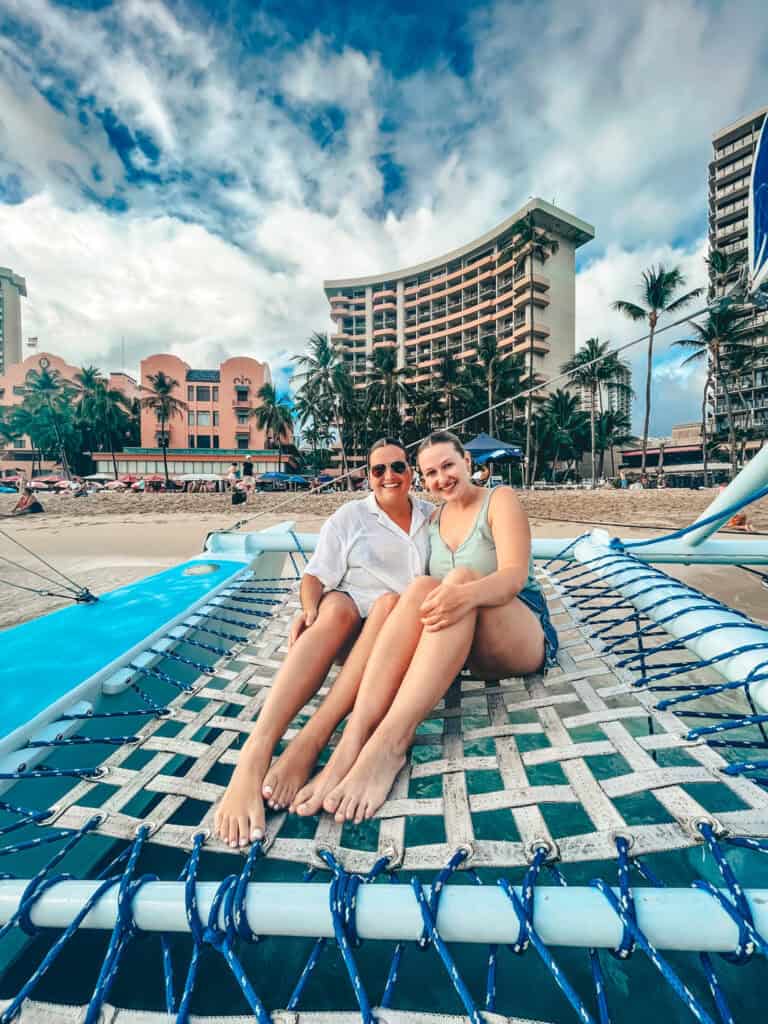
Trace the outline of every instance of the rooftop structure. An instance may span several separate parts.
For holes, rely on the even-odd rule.
[[[709,250],[726,254],[733,265],[730,273],[720,276],[710,271],[710,298],[717,298],[732,288],[738,278],[742,266],[747,262],[749,190],[753,159],[762,126],[768,110],[766,106],[718,131],[713,138],[713,156],[709,166]],[[757,353],[750,367],[719,382],[715,410],[715,426],[718,433],[727,432],[725,386],[730,393],[736,428],[749,429],[762,436],[768,434],[768,312],[754,312],[755,322],[765,326],[766,334],[755,342]]]
[[[504,353],[520,353],[533,358],[533,372],[546,380],[558,374],[561,363],[573,356],[575,345],[575,249],[594,238],[593,226],[540,199],[532,199],[518,211],[484,235],[452,251],[413,266],[374,275],[324,281],[324,288],[337,329],[331,338],[343,352],[356,387],[365,387],[370,375],[370,361],[377,349],[395,349],[399,366],[411,367],[413,383],[427,382],[437,377],[441,360],[447,356],[460,361],[476,361],[479,344],[492,337]],[[537,229],[556,239],[560,248],[545,262],[531,254],[531,246],[521,246],[513,225],[530,214]]]
[[[22,326],[20,297],[27,297],[26,281],[7,267],[0,267],[0,375],[12,366],[21,362],[22,356]]]

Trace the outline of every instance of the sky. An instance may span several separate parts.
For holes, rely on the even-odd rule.
[[[608,0],[525,0],[513,3],[291,0],[289,4],[248,0],[0,0],[0,263],[27,278],[23,333],[71,362],[137,373],[140,358],[158,351],[174,352],[198,368],[237,353],[268,361],[280,387],[286,387],[295,356],[314,330],[331,330],[322,279],[384,272],[434,257],[483,234],[537,195],[595,225],[596,238],[577,253],[577,346],[592,335],[619,345],[642,332],[609,308],[614,298],[637,300],[641,270],[659,261],[682,268],[690,288],[705,283],[707,168],[714,131],[768,103],[768,23],[763,0],[650,0],[627,9]],[[666,433],[674,423],[698,418],[700,371],[683,367],[671,333],[659,339],[652,434]],[[644,353],[638,347],[627,354],[642,391]],[[632,418],[638,427],[642,409],[637,399]]]

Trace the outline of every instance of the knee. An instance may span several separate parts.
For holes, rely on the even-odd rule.
[[[468,583],[481,578],[481,574],[471,568],[465,567],[456,567],[449,572],[444,579],[445,583],[460,584]]]
[[[440,581],[433,577],[425,576],[421,576],[414,579],[403,594],[401,600],[420,603],[438,586]]]
[[[319,616],[333,629],[348,629],[360,623],[360,617],[354,604],[350,598],[345,597],[330,601],[326,599],[321,603]]]
[[[375,601],[372,607],[371,612],[375,610],[388,614],[394,609],[400,599],[400,595],[393,593],[385,593]]]

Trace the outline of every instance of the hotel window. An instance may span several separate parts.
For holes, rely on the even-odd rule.
[[[187,385],[187,401],[193,401],[195,397],[195,389],[193,385]]]
[[[212,400],[216,403],[219,399],[219,387],[215,385],[212,389]]]
[[[204,387],[198,386],[196,390],[197,390],[197,401],[210,401],[210,396],[211,388],[206,386]]]
[[[248,388],[244,387],[236,387],[236,400],[239,402],[247,402],[249,394]]]
[[[237,425],[248,425],[249,418],[247,414],[242,414],[238,413],[237,418]]]
[[[213,435],[212,440],[212,446],[215,450],[219,448],[219,436],[217,435]]]
[[[206,448],[206,449],[211,447],[210,439],[210,435],[197,435],[197,448],[201,449]]]
[[[191,434],[188,437],[188,447],[192,450],[195,446],[195,436]]]
[[[219,412],[215,410],[214,412],[213,410],[213,416],[212,425],[214,426],[218,426],[219,424]]]
[[[205,426],[207,427],[211,425],[211,416],[210,412],[197,412],[197,426]]]
[[[248,438],[243,438],[237,437],[237,450],[247,450],[249,446]]]
[[[188,425],[194,426],[195,422],[195,414],[193,410],[188,410]]]

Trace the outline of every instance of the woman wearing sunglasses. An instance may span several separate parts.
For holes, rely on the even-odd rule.
[[[376,442],[369,451],[369,480],[371,492],[365,499],[344,504],[323,525],[315,552],[306,567],[300,587],[301,608],[290,629],[288,654],[276,675],[255,725],[240,753],[238,764],[215,814],[215,833],[231,846],[242,846],[263,837],[265,824],[264,801],[276,810],[290,805],[338,723],[351,711],[364,669],[380,631],[402,592],[426,570],[430,503],[409,497],[412,475],[402,444],[389,437]],[[321,706],[271,767],[272,752],[293,718],[318,690],[335,660],[344,660],[343,667]]]
[[[443,430],[432,435],[420,446],[418,460],[425,489],[443,502],[430,524],[429,576],[415,580],[401,597],[381,629],[363,675],[354,709],[327,767],[295,799],[298,813],[311,815],[323,807],[339,822],[371,818],[386,800],[419,724],[429,715],[464,665],[483,679],[524,675],[540,671],[554,661],[558,639],[533,572],[529,522],[511,487],[490,489],[476,486],[470,478],[471,462],[456,436]]]

